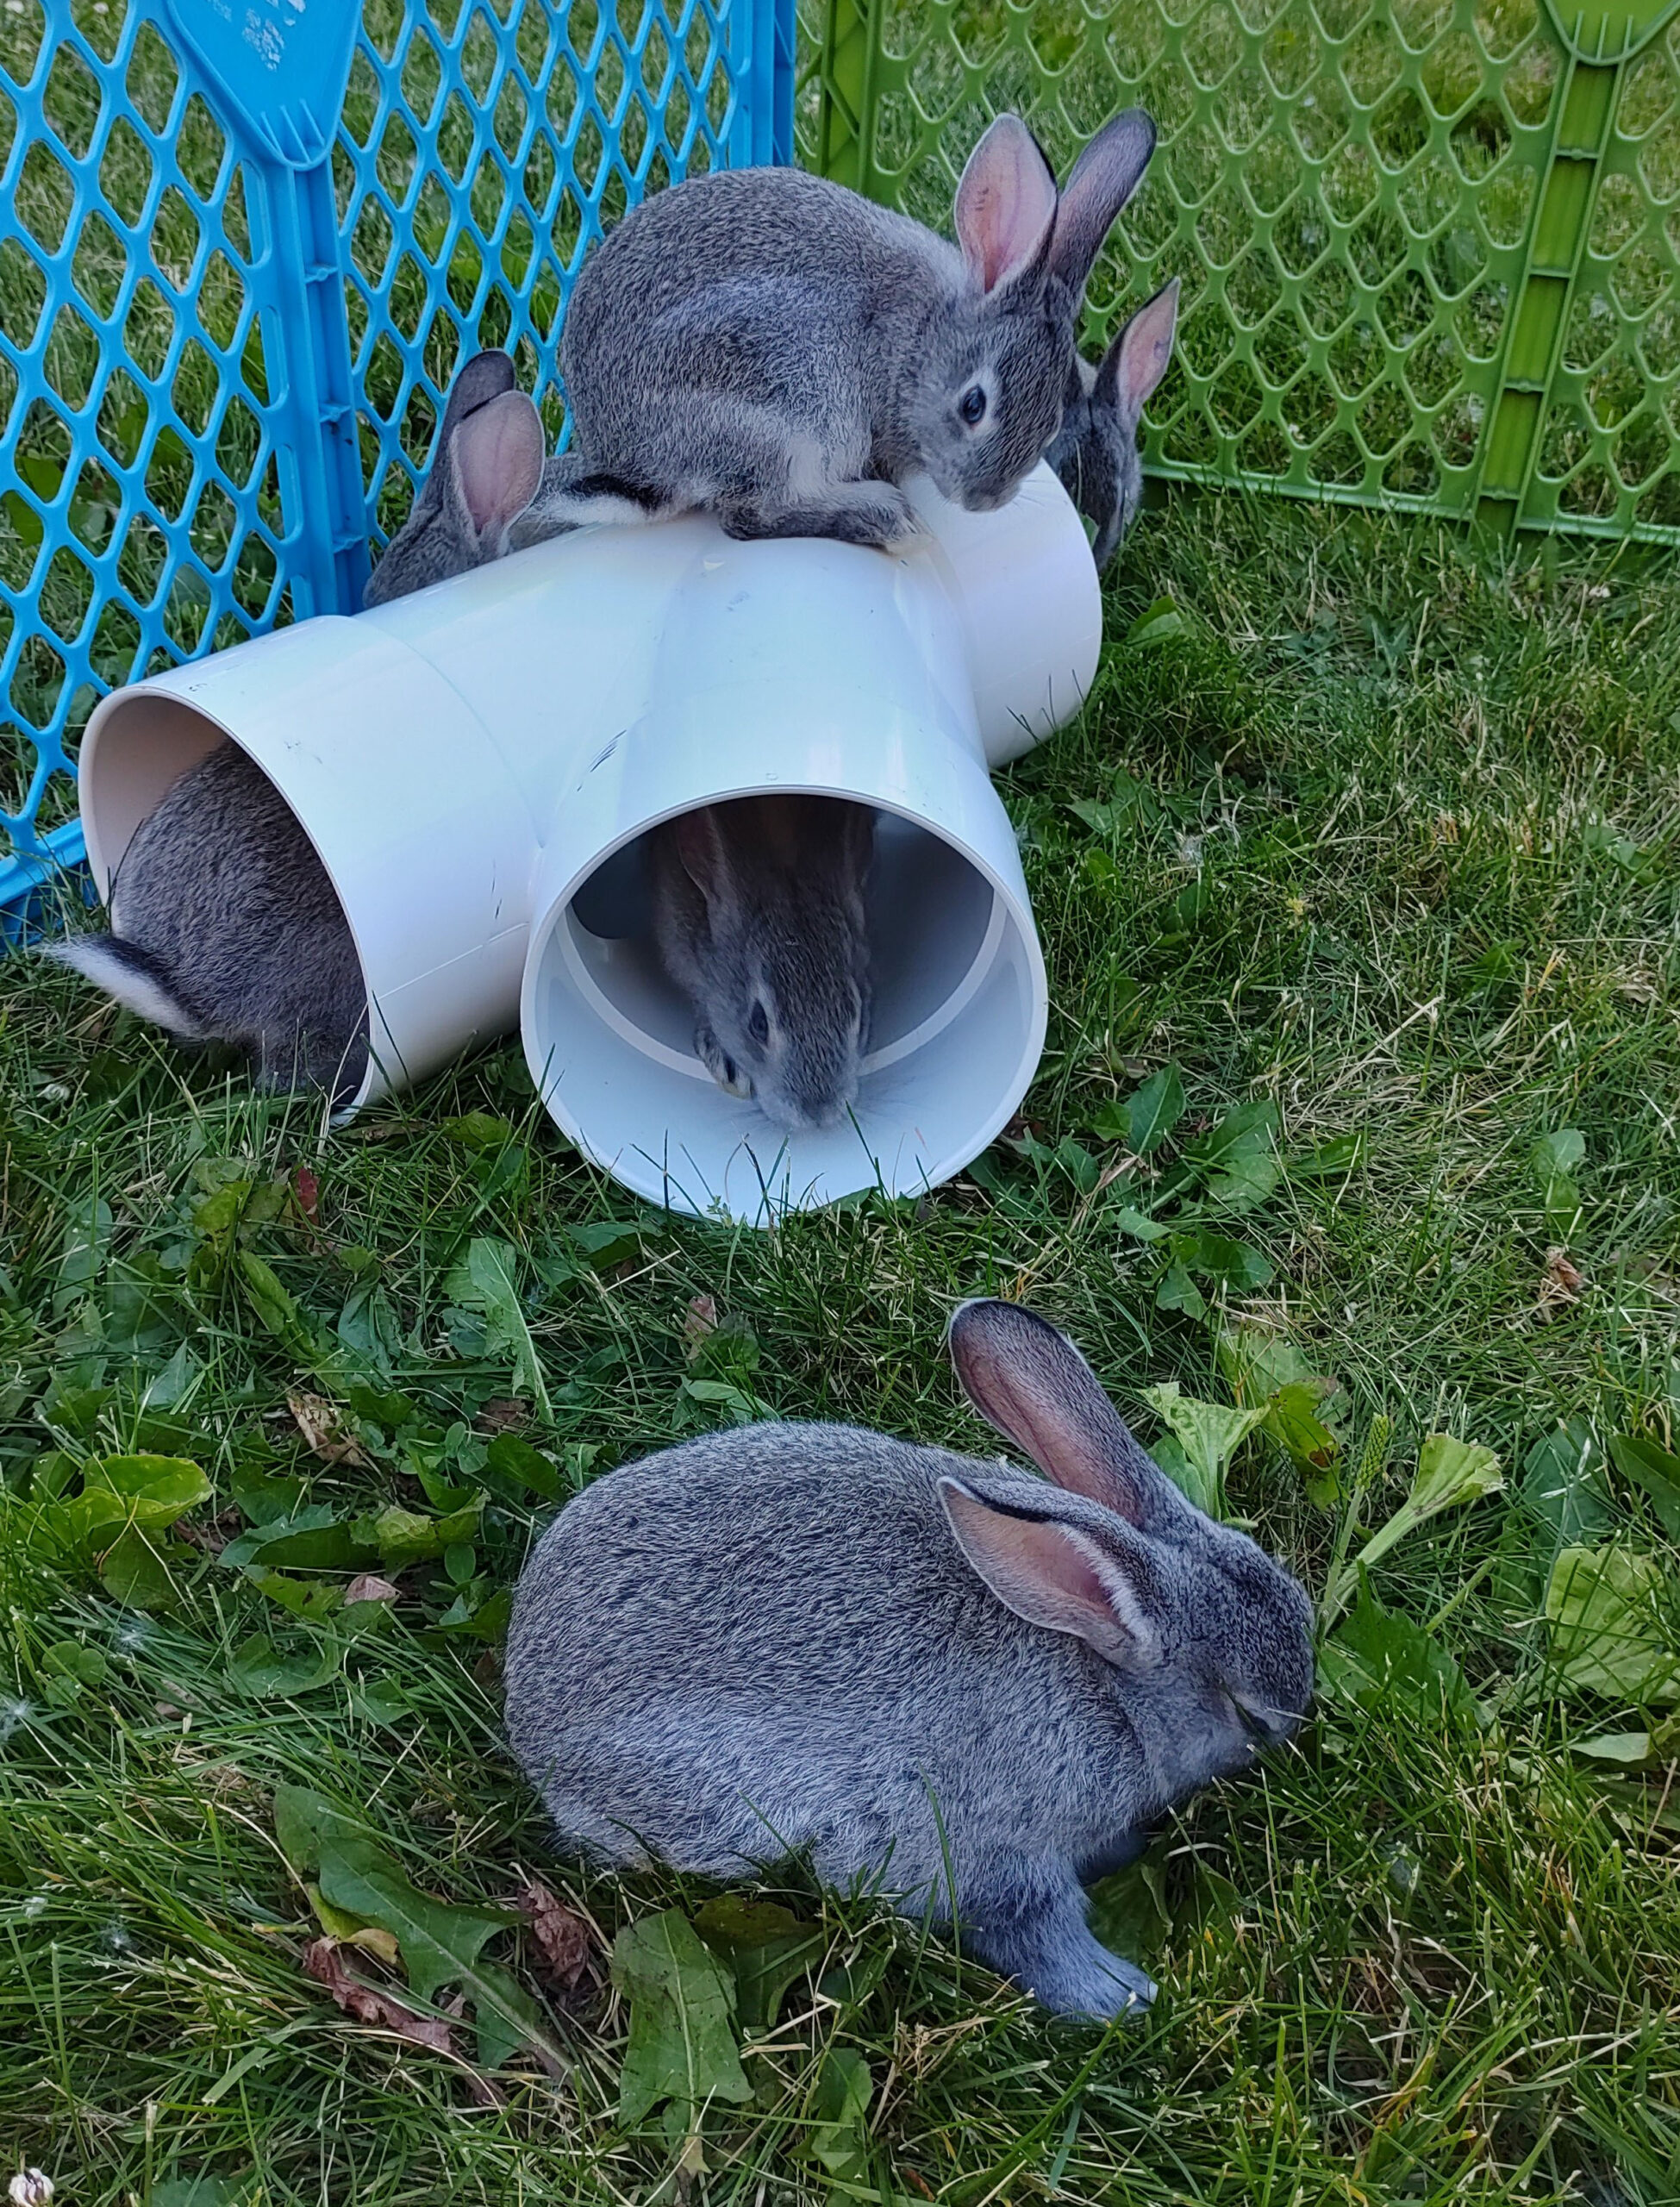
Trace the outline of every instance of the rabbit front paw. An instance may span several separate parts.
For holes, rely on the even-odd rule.
[[[696,1051],[718,1085],[728,1094],[744,1099],[750,1099],[753,1092],[751,1080],[735,1064],[719,1041],[708,1023],[702,1022],[696,1027],[695,1035]]]
[[[809,498],[779,507],[738,503],[722,509],[719,516],[727,535],[745,541],[771,538],[813,537],[884,549],[901,543],[917,532],[918,524],[908,501],[896,486],[884,482],[834,484]]]

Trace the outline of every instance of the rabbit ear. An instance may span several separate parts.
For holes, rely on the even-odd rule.
[[[515,388],[515,370],[511,357],[503,352],[486,350],[473,355],[458,372],[449,389],[427,473],[420,487],[410,516],[410,522],[422,521],[445,510],[456,486],[449,460],[456,434],[468,418],[500,395]]]
[[[1132,1670],[1146,1666],[1159,1652],[1159,1637],[1136,1577],[1122,1554],[1084,1529],[984,1496],[971,1483],[946,1476],[939,1480],[939,1493],[956,1541],[971,1566],[1004,1605],[1027,1622],[1081,1638],[1109,1663]]]
[[[497,542],[535,496],[543,466],[543,438],[540,419],[533,403],[522,393],[509,391],[495,397],[462,420],[453,434],[447,457],[455,497],[476,538]]]
[[[872,808],[847,801],[840,807],[842,816],[840,844],[843,873],[849,878],[860,876],[868,866],[872,853],[877,816]]]
[[[439,450],[446,449],[448,439],[467,416],[515,385],[515,366],[509,353],[487,348],[471,357],[458,372],[448,392],[439,437]]]
[[[1176,277],[1130,317],[1109,348],[1098,371],[1093,395],[1098,403],[1114,408],[1122,422],[1134,431],[1146,403],[1159,384],[1169,365],[1175,333],[1180,285]]]
[[[733,891],[734,875],[721,823],[715,806],[702,806],[679,816],[674,824],[675,846],[684,869],[709,903],[714,905]]]
[[[1133,109],[1112,119],[1084,148],[1070,175],[1057,210],[1049,259],[1051,272],[1081,293],[1112,224],[1137,187],[1153,151],[1156,135],[1153,122],[1142,109]]]
[[[963,1304],[951,1320],[950,1338],[953,1362],[968,1397],[995,1428],[1025,1452],[1057,1485],[1095,1501],[1143,1529],[1173,1516],[1174,1491],[1127,1428],[1087,1362],[1065,1335],[1032,1311],[1015,1304],[988,1299]]]
[[[1007,113],[996,118],[971,153],[959,183],[955,200],[955,227],[969,270],[988,294],[1035,266],[1048,249],[1056,218],[1057,196],[1053,175],[1032,133],[1018,116]]]

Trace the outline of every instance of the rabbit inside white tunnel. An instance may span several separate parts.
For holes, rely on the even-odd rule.
[[[116,998],[184,1041],[229,1043],[246,1050],[260,1085],[319,1087],[340,1107],[354,1102],[366,1075],[369,1046],[368,995],[351,930],[328,875],[306,830],[258,763],[225,740],[182,773],[132,835],[110,890],[110,929],[45,944],[42,953],[76,968]],[[500,555],[510,522],[530,501],[543,460],[541,422],[531,400],[514,389],[514,366],[508,354],[486,351],[471,359],[455,379],[440,427],[433,464],[408,523],[392,541],[369,589],[369,603],[385,603]]]

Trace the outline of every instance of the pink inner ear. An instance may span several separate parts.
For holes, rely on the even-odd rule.
[[[502,532],[529,505],[540,482],[543,459],[542,425],[533,403],[521,392],[505,392],[468,416],[453,435],[450,456],[457,484],[475,530],[481,536]]]
[[[954,1534],[971,1565],[1004,1604],[1028,1622],[1083,1639],[1109,1661],[1124,1661],[1141,1653],[1141,1642],[1104,1579],[1086,1538],[1071,1529],[997,1510],[949,1479],[940,1481],[940,1493]]]
[[[990,1422],[1021,1447],[1059,1487],[1086,1496],[1137,1525],[1142,1522],[1143,1497],[1116,1467],[1112,1447],[1104,1448],[1102,1436],[1120,1422],[1095,1376],[1054,1331],[1002,1334],[978,1312],[952,1333],[952,1353],[963,1387]],[[1034,1358],[1044,1358],[1056,1367],[1052,1376],[1034,1370]]]
[[[988,293],[1029,265],[1045,242],[1056,213],[1056,184],[1031,133],[1017,116],[1004,115],[992,123],[969,159],[956,196],[956,223],[959,241],[971,270]]]
[[[1169,364],[1174,339],[1178,297],[1177,278],[1136,313],[1121,336],[1117,379],[1121,402],[1129,414],[1138,414],[1160,383]]]

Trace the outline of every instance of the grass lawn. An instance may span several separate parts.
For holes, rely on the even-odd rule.
[[[228,1068],[188,1060],[66,976],[12,960],[0,1008],[0,2151],[47,2169],[73,2202],[444,2201],[874,2198],[1346,2203],[1680,2199],[1680,1919],[1671,1766],[1680,1501],[1661,1466],[1680,1420],[1677,835],[1680,831],[1680,584],[1589,553],[1503,570],[1446,531],[1226,497],[1147,516],[1111,589],[1103,679],[1084,717],[1007,778],[1053,978],[1050,1047],[1016,1136],[931,1196],[740,1233],[654,1215],[584,1166],[537,1110],[516,1047],[483,1056],[334,1135],[301,1101],[254,1101]],[[626,1926],[710,1898],[675,1877],[601,1878],[556,1856],[499,1743],[498,1602],[553,1495],[629,1456],[761,1408],[987,1450],[940,1354],[952,1303],[986,1290],[1026,1297],[1071,1330],[1152,1442],[1164,1429],[1138,1391],[1162,1380],[1229,1406],[1221,1329],[1328,1379],[1341,1499],[1261,1432],[1233,1460],[1229,1503],[1320,1591],[1363,1467],[1367,1529],[1399,1504],[1431,1432],[1496,1451],[1505,1488],[1436,1516],[1372,1569],[1352,1610],[1366,1665],[1333,1656],[1314,1725],[1259,1775],[1194,1803],[1105,1907],[1164,1988],[1146,2022],[1103,2034],[1059,2023],[917,1926],[793,1880],[774,1897],[813,1928],[778,2014],[741,1979],[695,2058],[715,2083],[742,2042],[751,2099],[620,2116],[632,2002],[610,1984],[604,1951]],[[507,1916],[428,1919],[504,1973],[442,1971],[428,2046],[400,2035],[378,1923],[415,1893]],[[540,2001],[560,2074],[516,2052],[486,2089],[450,1992]],[[297,1825],[340,1811],[387,1904],[337,1913]],[[1564,1641],[1542,1621],[1554,1554],[1570,1544],[1613,1551],[1587,1631]],[[1282,1131],[1255,1171],[1180,1171],[1233,1107],[1271,1100]],[[512,1899],[536,1874],[588,1925],[589,1967],[560,1971]],[[88,1459],[183,1458],[203,1474],[140,1468],[141,1532],[119,1535]],[[1126,1099],[1171,1065],[1185,1112],[1141,1162]],[[503,1244],[518,1311],[474,1288],[472,1243]],[[303,1964],[364,1973],[353,2014]],[[397,1598],[344,1604],[353,1573],[372,1571]],[[1180,616],[1129,628],[1163,591]]]

